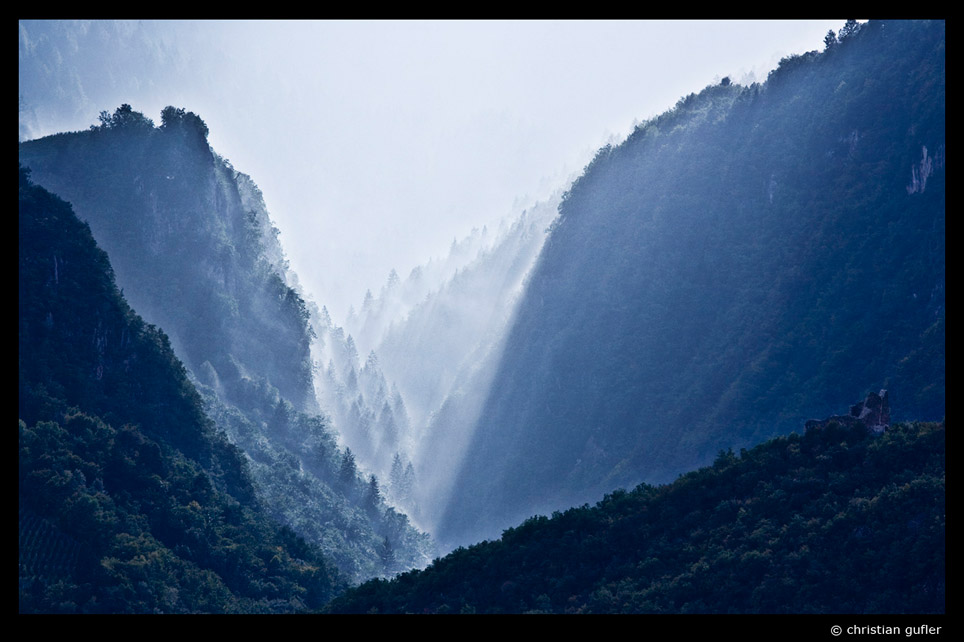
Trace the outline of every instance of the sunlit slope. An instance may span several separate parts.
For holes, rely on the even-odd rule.
[[[486,226],[452,245],[447,257],[414,267],[403,281],[394,270],[376,296],[368,290],[356,313],[353,308],[343,328],[334,324],[326,310],[319,310],[313,323],[318,335],[315,359],[324,366],[316,380],[320,403],[332,416],[339,431],[361,465],[389,482],[383,487],[386,495],[421,527],[432,531],[452,484],[484,396],[522,289],[546,236],[547,229],[557,214],[560,192],[545,202],[538,202],[490,229]]]
[[[720,448],[745,446],[799,428],[807,418],[830,415],[872,390],[888,388],[895,419],[941,419],[944,413],[945,197],[944,26],[942,22],[871,22],[825,50],[784,60],[763,86],[740,87],[726,81],[680,100],[675,109],[640,125],[621,146],[603,148],[565,197],[522,302],[438,536],[449,546],[493,536],[529,515],[594,500],[615,487],[666,481],[713,458]]]

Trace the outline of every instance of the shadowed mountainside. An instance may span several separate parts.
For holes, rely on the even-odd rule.
[[[445,548],[493,536],[526,517],[595,499],[615,487],[663,481],[711,460],[721,448],[746,446],[797,428],[809,417],[828,415],[871,390],[888,389],[896,419],[940,420],[944,416],[945,202],[944,22],[869,22],[824,50],[785,59],[763,85],[743,87],[724,81],[680,100],[675,109],[640,125],[622,145],[603,148],[566,195],[522,301],[437,537]]]

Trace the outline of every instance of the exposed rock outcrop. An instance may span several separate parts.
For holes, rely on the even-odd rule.
[[[870,392],[865,400],[851,407],[849,415],[835,415],[823,420],[808,420],[805,425],[807,430],[824,427],[833,422],[843,426],[852,426],[861,423],[870,431],[874,433],[880,433],[887,429],[890,423],[890,411],[887,391],[882,389],[879,393]]]

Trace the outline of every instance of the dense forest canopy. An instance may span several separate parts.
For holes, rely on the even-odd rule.
[[[945,432],[943,424],[910,424],[893,426],[881,436],[872,436],[863,424],[845,428],[834,422],[826,427],[775,439],[747,451],[721,451],[713,465],[682,476],[673,483],[610,493],[601,502],[533,518],[505,531],[500,539],[460,548],[423,571],[412,571],[389,581],[373,580],[335,599],[326,609],[336,613],[885,613],[944,613],[945,604]]]
[[[28,171],[21,167],[19,190],[19,419],[20,612],[296,612],[319,608],[348,583],[319,550],[271,519],[258,499],[244,455],[212,423],[165,334],[136,315],[118,291],[107,255],[97,247],[87,225],[76,218],[68,203],[30,182]]]

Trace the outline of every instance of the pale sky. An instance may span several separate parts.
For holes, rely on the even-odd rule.
[[[736,83],[748,77],[762,82],[782,57],[822,48],[825,33],[844,24],[842,19],[809,21],[300,21],[20,22],[21,138],[86,128],[97,122],[97,113],[127,103],[159,124],[161,108],[171,104],[199,114],[209,126],[212,147],[260,186],[291,263],[308,294],[340,324],[350,304],[359,305],[367,288],[377,293],[393,267],[404,279],[414,266],[445,254],[452,240],[518,211],[566,184],[607,140],[621,140],[637,123],[671,108],[679,98],[728,76]]]

